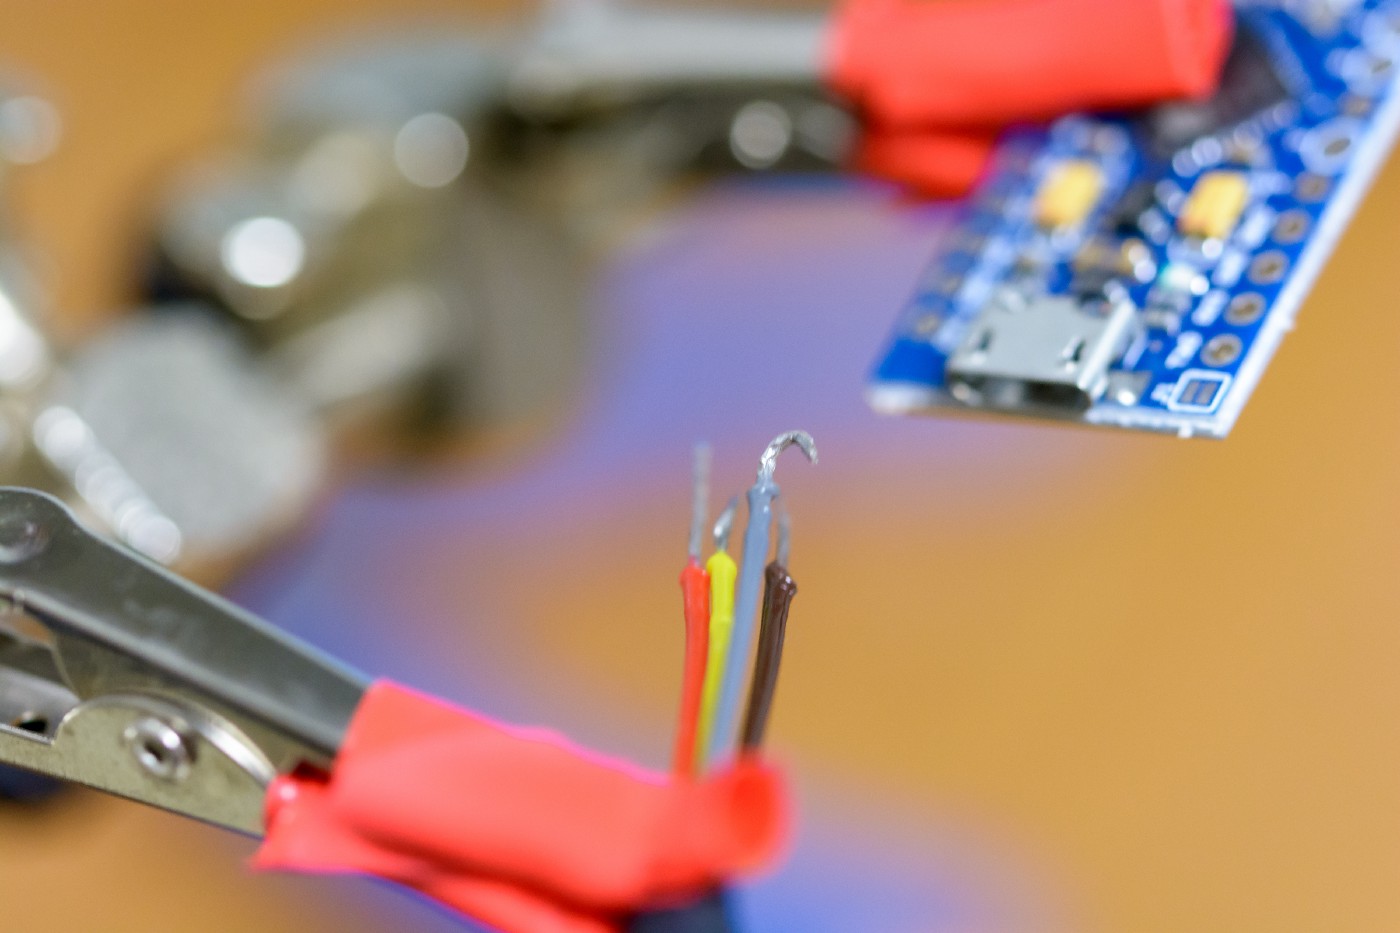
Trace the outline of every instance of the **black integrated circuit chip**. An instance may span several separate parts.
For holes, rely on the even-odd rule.
[[[1243,23],[1238,23],[1230,53],[1224,66],[1220,84],[1216,92],[1208,98],[1196,101],[1187,100],[1164,103],[1148,111],[1143,120],[1155,151],[1165,156],[1198,138],[1212,134],[1241,122],[1267,108],[1288,99],[1291,93],[1276,69],[1274,59],[1264,41]]]

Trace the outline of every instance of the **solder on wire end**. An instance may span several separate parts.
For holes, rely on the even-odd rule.
[[[775,562],[780,566],[785,568],[789,565],[791,528],[790,514],[786,508],[780,505],[778,510],[777,523],[777,541],[775,555]]]
[[[704,528],[708,514],[708,501],[712,452],[708,443],[700,442],[694,446],[693,461],[692,512],[688,548],[689,555],[695,562],[699,560],[703,546]]]
[[[758,471],[759,482],[771,482],[775,471],[777,457],[788,447],[797,446],[808,460],[815,465],[818,461],[817,449],[813,438],[808,432],[796,430],[784,433],[773,439],[761,455]]]
[[[738,496],[733,496],[715,522],[713,529],[713,538],[715,549],[719,551],[727,551],[729,540],[737,510],[739,502]]]

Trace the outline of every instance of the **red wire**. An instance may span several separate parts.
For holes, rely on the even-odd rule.
[[[673,762],[673,769],[676,776],[689,777],[694,776],[696,739],[708,654],[710,599],[709,575],[695,558],[691,558],[680,577],[683,599],[685,631],[685,655],[680,708]]]

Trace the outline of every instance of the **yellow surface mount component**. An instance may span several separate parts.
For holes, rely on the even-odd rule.
[[[737,572],[736,562],[724,551],[717,551],[707,560],[706,569],[710,577],[711,611],[709,629],[708,658],[703,688],[701,712],[696,738],[695,760],[697,771],[704,767],[711,734],[715,721],[719,694],[734,621],[735,591]]]
[[[1220,170],[1208,172],[1199,178],[1178,218],[1178,229],[1185,235],[1211,239],[1224,239],[1232,232],[1245,208],[1248,200],[1248,180],[1242,172]]]
[[[1098,203],[1104,187],[1104,177],[1099,167],[1088,160],[1068,160],[1052,168],[1038,191],[1034,209],[1036,222],[1047,229],[1074,226],[1081,223]]]

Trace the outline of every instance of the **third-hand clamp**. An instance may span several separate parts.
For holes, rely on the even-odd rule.
[[[368,873],[399,881],[504,930],[603,933],[666,915],[654,909],[707,896],[725,880],[771,861],[785,832],[784,792],[777,774],[756,760],[743,760],[702,780],[670,779],[583,752],[548,732],[510,728],[387,682],[373,682],[152,562],[91,535],[54,498],[30,490],[0,489],[0,762],[92,787],[264,839],[254,863],[265,868]]]

